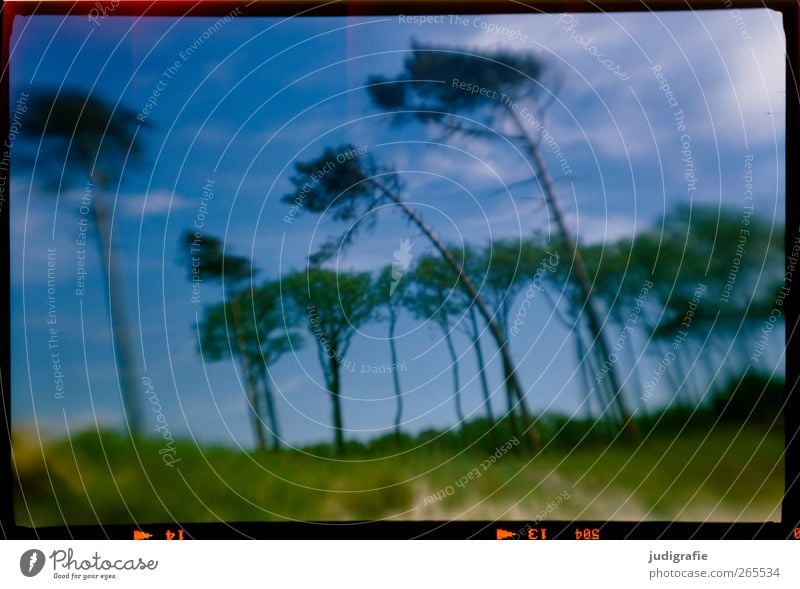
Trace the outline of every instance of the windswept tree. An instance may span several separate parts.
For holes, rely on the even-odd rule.
[[[512,146],[522,155],[529,175],[523,182],[538,188],[561,241],[565,260],[573,273],[579,296],[577,301],[601,356],[609,356],[609,350],[604,333],[602,312],[593,295],[592,281],[584,263],[578,243],[571,230],[557,194],[555,184],[542,150],[542,142],[552,141],[552,135],[542,124],[545,112],[553,97],[550,81],[556,79],[539,57],[531,52],[517,52],[502,48],[494,50],[476,51],[461,47],[426,45],[414,43],[400,73],[393,78],[376,75],[368,78],[368,88],[374,105],[392,114],[397,125],[415,121],[440,129],[445,138],[454,136],[497,142],[506,148]],[[635,422],[627,420],[623,426],[632,441],[639,440],[639,434]],[[622,384],[613,366],[608,378],[622,399]],[[488,92],[472,92],[471,88],[483,88]]]
[[[481,343],[482,327],[479,321],[475,306],[472,302],[466,298],[462,289],[458,294],[462,301],[461,308],[467,309],[465,319],[458,322],[458,326],[469,338],[476,356],[476,361],[489,431],[493,445],[497,446],[497,435],[495,429],[496,424],[491,402],[491,394],[488,380],[486,363]],[[485,279],[485,268],[482,264],[483,258],[480,251],[475,248],[465,244],[460,253],[453,249],[453,254],[457,259],[463,255],[463,268],[479,289],[483,290]],[[515,402],[510,389],[506,386],[508,405],[507,418],[512,425],[512,433],[516,436],[519,432],[516,426],[515,411]],[[503,331],[507,338],[507,330]]]
[[[549,288],[559,294],[556,299],[545,289],[544,294],[554,309],[556,315],[573,334],[579,366],[583,378],[589,405],[596,399],[600,415],[608,422],[621,426],[631,416],[630,407],[634,402],[642,412],[645,407],[641,399],[641,384],[633,334],[641,330],[644,340],[649,337],[647,314],[649,308],[643,306],[651,286],[651,264],[649,260],[631,258],[630,246],[635,237],[626,237],[611,243],[606,242],[583,245],[582,250],[587,269],[593,278],[592,285],[595,301],[605,314],[607,331],[612,335],[615,350],[607,356],[602,356],[600,347],[591,345],[593,334],[580,319],[582,294],[573,274],[568,267],[561,266],[546,278]],[[635,399],[624,398],[621,391],[615,389],[608,375],[612,367],[621,374],[624,358],[628,359],[632,372],[626,375],[626,381],[633,384],[631,391]],[[555,240],[550,244],[554,250],[564,252],[559,241]]]
[[[32,180],[41,183],[62,198],[68,194],[67,188],[77,185],[86,186],[85,193],[92,195],[88,214],[94,228],[99,257],[107,289],[107,297],[120,394],[128,426],[131,432],[138,435],[143,433],[137,365],[127,314],[123,269],[125,265],[112,240],[115,206],[115,191],[119,191],[125,167],[134,168],[144,163],[144,154],[135,113],[123,106],[111,104],[98,96],[68,89],[35,91],[29,104],[17,155],[23,156],[14,160],[30,168],[33,174]]]
[[[733,365],[730,377],[737,376],[751,351],[732,344],[737,334],[760,325],[768,315],[775,301],[776,284],[782,281],[781,267],[783,232],[774,230],[764,219],[714,205],[682,204],[669,211],[651,227],[611,243],[594,244],[583,248],[587,265],[594,277],[595,296],[605,307],[608,319],[619,329],[614,357],[619,360],[627,353],[635,377],[638,363],[633,338],[637,331],[657,363],[669,357],[670,363],[664,373],[664,380],[672,390],[673,398],[686,405],[695,405],[712,379],[719,379],[724,357]],[[577,287],[565,273],[558,277],[558,285],[569,296],[576,296]],[[611,361],[611,357],[589,358],[594,364],[593,375],[602,374],[603,364]],[[596,385],[608,404],[613,393],[602,380]],[[737,291],[738,296],[725,297],[726,284]]]
[[[737,335],[758,330],[775,305],[776,293],[784,278],[782,268],[784,232],[759,216],[713,205],[683,204],[668,212],[661,221],[659,228],[651,230],[649,257],[654,260],[655,293],[663,310],[654,325],[654,338],[667,343],[680,341],[675,355],[685,376],[692,365],[700,365],[708,377],[713,377],[720,370],[711,364],[712,352],[732,367],[731,378],[748,363],[751,350],[733,344]],[[697,397],[702,393],[703,384],[694,382]],[[699,290],[703,296],[695,303]]]
[[[647,408],[641,397],[642,382],[639,368],[641,353],[637,356],[638,346],[634,336],[638,333],[644,341],[650,338],[648,315],[651,305],[646,305],[649,293],[653,286],[652,275],[653,260],[640,256],[649,250],[647,231],[639,234],[621,238],[615,241],[590,244],[582,247],[587,267],[593,278],[593,286],[596,299],[603,305],[614,344],[614,351],[612,357],[600,357],[595,348],[590,349],[591,356],[585,362],[595,366],[591,376],[592,385],[604,400],[606,407],[619,413],[618,408],[609,407],[614,401],[614,393],[605,377],[610,362],[621,362],[626,357],[631,369],[625,380],[634,385],[626,387],[632,394],[631,406],[636,404],[641,417]],[[564,289],[574,298],[575,287]]]
[[[216,344],[229,346],[229,355],[238,361],[241,367],[242,383],[250,407],[251,421],[257,448],[262,451],[267,449],[267,442],[263,431],[264,417],[259,392],[258,371],[253,354],[248,353],[248,332],[245,324],[247,309],[243,302],[243,295],[256,273],[251,261],[247,257],[226,253],[224,243],[216,237],[204,236],[198,241],[194,232],[188,231],[182,235],[179,246],[189,281],[196,273],[203,281],[216,282],[222,285],[223,301],[231,301],[231,305],[223,303],[205,310],[199,343],[204,344],[205,334],[211,332],[225,337]],[[211,344],[210,360],[221,360],[224,354],[211,342],[205,342]]]
[[[367,273],[336,272],[328,269],[313,266],[282,279],[281,288],[283,296],[292,301],[298,314],[305,316],[311,336],[315,341],[321,368],[332,405],[332,426],[334,430],[335,449],[338,455],[344,454],[344,424],[342,408],[342,388],[341,369],[356,330],[372,318],[377,306],[371,276]]]
[[[596,344],[595,334],[582,319],[585,308],[583,291],[578,283],[571,264],[567,257],[569,255],[561,240],[556,238],[549,241],[548,248],[558,256],[561,261],[552,272],[543,273],[543,280],[546,285],[542,292],[553,308],[555,316],[570,330],[575,343],[578,368],[582,373],[583,380],[589,403],[596,396],[602,417],[607,423],[612,423],[619,428],[633,428],[634,435],[638,436],[638,429],[632,419],[632,414],[622,388],[616,385],[616,381],[611,375],[619,375],[619,365],[616,361],[617,356],[611,354],[610,350]],[[593,283],[594,303],[605,312],[608,323],[614,318],[607,309],[603,309],[603,301],[598,294],[600,284],[611,284],[612,281],[598,282],[599,272],[596,265],[599,261],[593,254],[603,255],[603,245],[599,252],[591,246],[584,246],[584,259],[595,277]]]
[[[199,333],[199,347],[205,360],[217,361],[232,357],[240,363],[248,392],[252,426],[259,450],[267,448],[263,428],[265,411],[273,450],[281,449],[281,434],[269,369],[283,354],[300,346],[301,340],[293,325],[293,317],[282,310],[278,282],[269,281],[253,289],[241,291],[222,302],[204,307],[202,318],[197,328]]]
[[[394,205],[415,226],[423,233],[454,273],[460,286],[479,311],[500,351],[505,380],[508,382],[522,415],[531,445],[535,448],[539,445],[538,436],[526,405],[523,391],[502,328],[459,262],[415,209],[411,207],[403,196],[403,185],[398,175],[389,168],[379,166],[369,154],[361,154],[353,145],[344,145],[337,148],[326,148],[320,157],[295,164],[296,174],[290,179],[296,190],[284,197],[284,202],[296,204],[311,212],[328,214],[332,220],[351,224],[338,239],[325,243],[312,258],[312,262],[323,260],[353,242],[362,226],[375,222],[376,216],[368,214],[385,205]],[[298,200],[298,193],[303,193],[304,197]]]
[[[537,265],[541,263],[544,252],[532,239],[498,239],[479,249],[466,244],[459,248],[451,248],[452,255],[463,262],[464,270],[476,285],[508,340],[510,325],[509,315],[513,304],[521,291],[533,281]],[[460,292],[453,292],[451,296],[464,312],[463,317],[455,323],[470,339],[476,354],[483,395],[490,427],[494,424],[486,368],[480,341],[481,329],[473,303]],[[511,388],[506,385],[507,403],[506,419],[514,435],[519,435],[520,428],[517,422],[516,402]],[[454,277],[445,266],[441,271]]]
[[[494,314],[507,340],[510,340],[511,322],[509,316],[513,305],[519,294],[533,282],[536,270],[548,254],[532,239],[495,239],[479,252],[476,251],[468,265],[475,274],[482,277],[481,292]],[[506,388],[508,405],[507,418],[512,431],[516,435],[518,429],[516,416],[514,410],[515,403],[511,391]]]
[[[460,291],[457,277],[440,257],[424,256],[416,263],[412,277],[413,283],[411,295],[408,299],[408,308],[416,318],[422,321],[432,321],[437,325],[442,333],[451,361],[451,368],[453,379],[453,396],[455,412],[459,427],[463,432],[466,424],[462,400],[462,390],[459,368],[459,357],[453,341],[454,324],[467,308],[461,306],[462,299],[457,295]]]
[[[395,437],[400,438],[403,409],[403,398],[398,367],[399,359],[397,348],[396,335],[397,324],[403,309],[409,307],[409,287],[412,278],[406,276],[409,271],[406,263],[401,274],[398,270],[399,264],[392,264],[382,269],[375,283],[375,299],[380,309],[384,310],[388,326],[388,336],[392,368],[393,385],[396,402],[396,408],[394,424]]]
[[[477,262],[485,273],[485,280],[482,290],[487,301],[493,308],[504,331],[508,337],[510,326],[509,316],[513,305],[520,293],[532,283],[538,267],[543,263],[558,264],[558,257],[547,252],[531,238],[525,239],[498,239],[493,241],[483,249],[481,259]]]

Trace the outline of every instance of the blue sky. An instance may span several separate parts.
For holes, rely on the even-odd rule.
[[[215,180],[203,233],[223,238],[231,253],[251,255],[265,278],[303,267],[307,255],[341,227],[320,216],[300,214],[292,224],[284,223],[293,162],[317,155],[325,146],[351,142],[403,172],[409,198],[447,241],[477,244],[551,228],[533,187],[515,185],[526,177],[524,161],[507,149],[480,141],[436,143],[437,133],[418,125],[391,129],[388,118],[371,106],[363,86],[369,73],[398,74],[412,41],[476,49],[503,47],[537,53],[549,66],[544,90],[554,97],[543,124],[557,141],[573,173],[556,182],[570,222],[583,242],[594,243],[644,230],[677,203],[689,200],[742,208],[744,157],[752,154],[757,214],[782,226],[784,219],[784,39],[777,12],[747,9],[735,15],[728,11],[579,15],[569,22],[556,15],[481,16],[462,23],[404,24],[395,17],[254,19],[235,18],[218,27],[215,18],[134,18],[110,16],[93,24],[84,17],[16,17],[11,44],[11,97],[43,87],[80,88],[141,114],[161,81],[161,90],[141,132],[149,161],[143,168],[126,170],[117,197],[114,241],[125,262],[121,266],[130,317],[137,328],[137,347],[174,435],[190,434],[199,440],[252,445],[243,394],[232,363],[202,363],[195,349],[193,323],[203,304],[220,301],[221,291],[210,283],[202,284],[202,304],[191,303],[191,286],[179,261],[178,236],[196,220],[204,183]],[[57,200],[19,171],[12,177],[12,406],[15,425],[38,423],[42,435],[62,435],[66,423],[74,429],[121,422],[109,328],[96,255],[92,249],[83,312],[74,296],[79,186],[69,188]],[[582,401],[571,338],[541,299],[527,330],[511,342],[530,404],[537,412],[547,408],[572,414]],[[416,323],[404,317],[397,346],[409,369],[402,373],[408,431],[454,425],[448,353],[434,325]],[[330,439],[330,407],[310,337],[305,347],[271,367],[285,436],[290,444]],[[390,375],[346,374],[344,414],[349,437],[365,438],[390,431],[394,411]],[[336,261],[340,268],[371,271],[389,264],[402,239],[411,238],[416,256],[432,250],[421,235],[390,210],[381,212],[376,229]],[[67,394],[55,400],[46,325],[47,248],[56,248],[57,308]],[[347,358],[360,366],[390,362],[384,325],[370,324],[357,335]],[[474,353],[458,335],[466,411],[482,415]],[[699,188],[688,193],[681,153],[681,135],[689,134]],[[686,117],[687,131],[680,132],[654,69],[659,67]],[[487,367],[497,412],[504,405],[497,357]],[[605,55],[626,79],[600,63],[594,53]],[[544,150],[556,177],[559,171],[553,151]],[[165,69],[177,61],[181,66],[167,79]],[[483,349],[493,357],[493,343],[485,336]],[[770,361],[780,364],[777,340]]]

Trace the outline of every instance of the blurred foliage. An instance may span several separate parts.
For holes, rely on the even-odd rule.
[[[118,180],[126,167],[133,168],[142,164],[145,158],[144,146],[141,141],[141,129],[150,126],[137,120],[135,112],[120,104],[112,104],[99,96],[68,88],[54,89],[41,88],[37,90],[30,99],[22,127],[22,139],[15,147],[15,163],[19,162],[26,168],[32,168],[36,164],[36,180],[41,181],[48,189],[56,190],[69,183],[101,180],[109,187]]]
[[[378,108],[395,113],[397,123],[401,124],[411,117],[423,122],[432,122],[450,126],[452,131],[470,132],[474,125],[467,123],[478,117],[489,132],[510,105],[542,93],[541,77],[545,72],[544,63],[537,55],[527,52],[516,52],[501,48],[482,52],[462,48],[414,43],[410,55],[405,59],[403,72],[393,78],[377,75],[370,76],[367,83],[371,99]],[[472,85],[467,89],[459,87],[454,81],[467,81]],[[462,119],[457,115],[471,115]]]
[[[720,421],[731,425],[746,423],[781,428],[783,424],[783,411],[787,398],[784,380],[755,372],[749,372],[740,378],[731,378],[721,387],[712,394],[711,403],[714,415],[719,415]]]

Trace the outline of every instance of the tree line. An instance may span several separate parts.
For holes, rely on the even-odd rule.
[[[205,306],[198,328],[198,350],[206,361],[236,360],[250,407],[258,448],[281,448],[281,437],[269,368],[286,353],[294,353],[306,345],[315,347],[331,406],[334,449],[341,454],[346,446],[342,393],[350,344],[357,331],[371,321],[385,327],[391,366],[402,363],[395,332],[401,317],[429,323],[438,330],[450,358],[452,408],[463,435],[467,424],[462,398],[464,361],[456,335],[461,334],[473,355],[482,396],[481,408],[488,435],[494,439],[497,422],[503,420],[515,435],[530,435],[525,415],[507,378],[503,381],[506,403],[500,415],[494,415],[487,369],[487,352],[484,338],[490,331],[465,283],[481,285],[476,292],[502,334],[508,357],[517,373],[510,343],[516,334],[541,328],[540,323],[523,317],[525,294],[533,289],[540,296],[539,315],[546,308],[574,342],[575,362],[591,415],[622,432],[636,405],[646,414],[647,375],[639,369],[670,356],[672,364],[663,376],[675,403],[693,407],[705,401],[698,396],[717,378],[725,354],[735,353],[733,366],[745,366],[748,351],[730,346],[739,332],[759,329],[780,285],[780,276],[760,276],[759,259],[777,261],[783,252],[768,223],[754,219],[750,226],[751,246],[749,258],[740,268],[742,283],[764,282],[750,297],[727,303],[721,295],[729,268],[722,259],[708,267],[709,258],[686,253],[705,251],[717,242],[728,243],[739,233],[740,220],[735,212],[695,206],[691,212],[683,206],[675,209],[649,230],[611,242],[583,246],[584,258],[610,340],[610,355],[604,356],[591,338],[591,330],[580,324],[583,300],[562,244],[539,233],[524,239],[499,239],[485,245],[443,246],[446,257],[436,250],[417,256],[400,275],[396,264],[389,264],[374,273],[337,271],[316,265],[280,277],[254,282],[258,272],[246,258],[222,253],[221,243],[212,237],[204,239],[201,268],[207,276],[227,279],[225,301]],[[399,440],[403,421],[402,372],[391,370],[395,405],[393,430]],[[623,365],[629,371],[624,377],[633,394],[625,398],[608,377],[612,370],[624,374]],[[664,234],[661,225],[683,224],[691,213],[694,227],[689,243],[678,228]],[[716,234],[702,230],[707,222],[716,225]],[[523,404],[535,391],[523,388]]]

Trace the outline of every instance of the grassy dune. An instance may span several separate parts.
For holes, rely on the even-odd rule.
[[[420,520],[478,519],[534,519],[550,503],[549,519],[732,521],[779,520],[783,484],[783,437],[777,430],[765,436],[764,430],[728,427],[693,432],[680,436],[652,434],[636,449],[623,445],[588,443],[566,452],[553,442],[533,460],[521,444],[487,464],[495,446],[485,443],[471,447],[443,438],[410,450],[390,452],[385,449],[353,447],[344,461],[297,451],[250,454],[226,448],[198,447],[178,441],[175,467],[165,466],[158,451],[164,447],[157,441],[140,442],[135,449],[127,438],[111,432],[90,432],[41,448],[30,439],[16,434],[13,442],[20,487],[14,492],[18,524],[42,526],[70,524],[245,521],[391,519]]]

